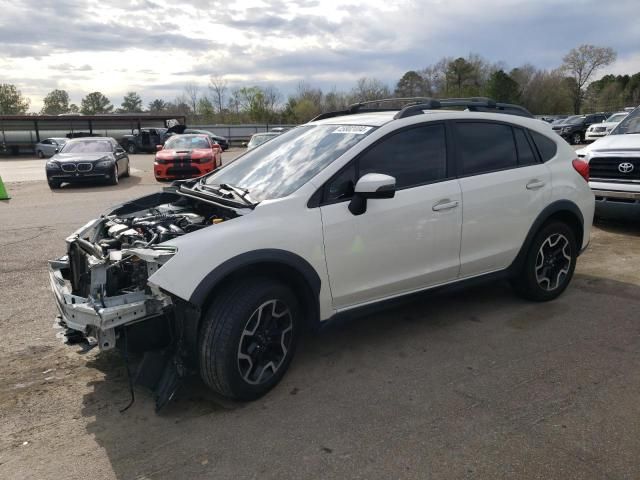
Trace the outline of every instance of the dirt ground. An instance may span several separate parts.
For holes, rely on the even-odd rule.
[[[116,187],[80,187],[51,192],[42,180],[7,184],[13,200],[0,203],[0,479],[349,478],[436,478],[467,479],[532,478],[547,479],[638,478],[640,464],[640,225],[603,223],[593,230],[591,246],[579,260],[573,284],[559,300],[541,305],[519,300],[503,282],[425,296],[405,306],[333,326],[303,342],[288,374],[276,389],[259,401],[240,405],[215,398],[195,377],[182,388],[176,400],[160,415],[155,414],[149,392],[137,388],[135,404],[123,414],[118,411],[129,402],[126,372],[118,354],[81,353],[79,347],[64,346],[53,328],[55,310],[48,284],[46,260],[63,254],[65,236],[110,205],[159,189],[150,176],[149,161],[142,155],[133,163],[137,173]]]

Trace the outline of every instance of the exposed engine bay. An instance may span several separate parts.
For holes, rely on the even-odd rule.
[[[93,233],[89,236],[77,235],[68,239],[68,256],[70,263],[70,275],[68,279],[71,283],[73,294],[85,297],[92,294],[92,283],[89,277],[91,272],[100,262],[108,267],[101,295],[110,296],[146,289],[146,280],[157,268],[141,260],[140,255],[136,255],[136,249],[164,252],[162,248],[156,248],[159,244],[180,236],[221,223],[237,215],[231,210],[183,197],[173,202],[161,204],[146,209],[129,212],[130,207],[125,204],[125,213],[121,213],[122,207],[98,219],[92,226]]]
[[[158,409],[170,400],[177,386],[178,379],[184,375],[185,352],[193,350],[184,348],[185,315],[192,315],[190,304],[163,291],[147,280],[177,253],[177,248],[171,245],[171,240],[181,236],[193,234],[205,228],[224,228],[224,223],[252,211],[246,202],[230,202],[228,198],[238,193],[222,188],[213,199],[209,192],[201,193],[188,187],[193,183],[184,182],[185,194],[179,183],[160,192],[125,203],[86,224],[66,239],[67,255],[49,262],[49,278],[59,312],[58,322],[68,343],[84,344],[89,348],[96,346],[101,350],[110,350],[117,346],[123,350],[126,363],[129,351],[144,352],[144,358],[135,380],[155,390]]]
[[[95,340],[101,350],[114,349],[117,339],[117,327],[162,315],[173,302],[169,296],[148,284],[148,278],[176,253],[176,249],[163,243],[205,228],[213,228],[246,212],[214,202],[181,195],[173,188],[163,192],[147,196],[121,205],[110,212],[90,222],[66,239],[68,255],[50,262],[50,279],[61,315],[61,326],[77,332],[86,339]]]

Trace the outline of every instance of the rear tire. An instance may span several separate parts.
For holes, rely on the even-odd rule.
[[[36,153],[38,157],[38,158],[43,159],[44,157],[44,153],[40,150],[39,149]]]
[[[527,253],[524,263],[520,271],[512,280],[512,284],[516,291],[524,298],[535,301],[547,301],[555,299],[566,289],[572,278],[575,268],[577,256],[577,243],[574,232],[567,224],[557,221],[553,221],[543,226],[534,238]]]
[[[218,295],[206,314],[199,338],[199,355],[200,373],[203,380],[211,389],[226,397],[237,400],[254,400],[265,394],[279,382],[288,368],[295,351],[300,328],[298,301],[289,288],[269,278],[259,278],[235,283]]]
[[[576,145],[578,145],[582,143],[583,142],[582,137],[582,136],[579,132],[575,132],[577,133],[572,134],[571,139],[571,144]]]
[[[129,143],[126,148],[127,152],[130,154],[135,154],[137,153],[137,149],[134,143]]]

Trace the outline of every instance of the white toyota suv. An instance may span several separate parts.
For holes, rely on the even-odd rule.
[[[640,220],[640,106],[629,113],[608,135],[581,149],[576,152],[579,157],[589,163],[591,175],[590,185],[595,195],[596,203],[595,214],[600,217],[615,218],[627,220]]]
[[[92,221],[67,238],[67,255],[49,263],[51,284],[69,342],[88,341],[105,351],[119,345],[125,352],[145,351],[137,380],[155,389],[158,408],[171,398],[181,376],[197,370],[207,385],[224,396],[248,401],[264,394],[281,379],[292,359],[301,331],[342,315],[411,294],[472,279],[508,277],[518,293],[534,301],[552,300],[563,292],[571,280],[579,253],[588,245],[595,199],[588,185],[588,166],[546,123],[530,118],[526,109],[485,99],[447,100],[415,99],[401,109],[370,108],[370,103],[357,104],[344,111],[324,114],[251,150],[232,163],[198,179],[177,182],[159,193],[133,200]]]

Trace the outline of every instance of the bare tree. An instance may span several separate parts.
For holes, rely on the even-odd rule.
[[[569,74],[572,80],[570,86],[570,92],[573,104],[575,114],[579,114],[584,94],[584,88],[597,70],[612,63],[616,60],[617,54],[612,48],[606,47],[600,47],[585,44],[571,50],[563,59],[562,69]]]
[[[212,97],[212,102],[214,106],[217,110],[221,115],[225,106],[225,100],[227,89],[228,82],[221,76],[215,74],[210,76],[209,87]]]
[[[193,83],[187,83],[184,88],[184,92],[186,96],[189,107],[194,114],[197,112],[198,103],[199,95],[199,88],[197,84]]]
[[[375,78],[362,77],[357,81],[356,86],[352,89],[351,94],[352,101],[355,102],[373,100],[377,100],[391,97],[391,93],[388,86],[381,81]]]

